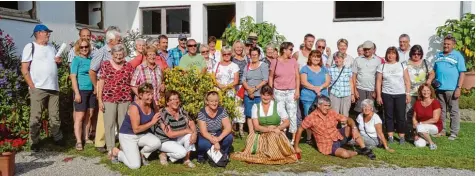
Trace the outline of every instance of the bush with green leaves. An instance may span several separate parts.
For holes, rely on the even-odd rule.
[[[461,95],[459,98],[459,108],[462,109],[475,109],[475,88],[470,88],[472,89],[462,89],[461,94]]]
[[[224,43],[229,46],[232,46],[234,42],[238,40],[245,41],[248,37],[251,32],[257,33],[258,38],[257,42],[259,46],[265,46],[269,44],[275,44],[273,45],[278,46],[287,39],[283,35],[279,34],[275,25],[267,22],[255,23],[254,19],[250,16],[247,16],[240,19],[240,25],[238,29],[234,24],[230,27],[226,29],[222,36],[223,42]]]

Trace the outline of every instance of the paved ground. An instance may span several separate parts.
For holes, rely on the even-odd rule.
[[[29,152],[25,152],[17,153],[15,160],[16,166],[15,175],[36,176],[79,176],[77,175],[86,176],[104,176],[121,175],[117,173],[110,170],[103,165],[99,164],[100,158],[94,158],[76,157],[69,161],[64,160],[70,157],[62,153],[56,152],[43,152],[32,154]]]
[[[121,175],[119,173],[111,171],[104,165],[99,163],[99,158],[94,158],[76,157],[69,161],[64,161],[71,158],[70,157],[58,152],[44,152],[33,154],[29,152],[21,152],[16,155],[16,175],[35,176],[105,176]],[[471,176],[475,175],[475,171],[450,169],[430,168],[366,168],[362,167],[358,168],[342,169],[336,169],[336,167],[327,167],[325,172],[311,172],[295,174],[296,173],[280,172],[272,172],[261,175],[274,176],[279,176],[284,175],[288,176],[325,175],[341,175],[345,176],[376,175],[380,176],[389,175],[404,175],[427,176],[451,175],[466,176],[466,175]],[[228,171],[224,174],[238,175],[240,174]]]

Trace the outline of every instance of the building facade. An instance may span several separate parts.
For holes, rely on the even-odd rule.
[[[392,46],[398,46],[398,35],[405,33],[411,37],[411,44],[421,44],[426,54],[425,58],[431,58],[437,50],[441,49],[441,45],[435,40],[436,27],[444,24],[447,19],[458,19],[466,12],[474,13],[474,1],[445,1],[433,2],[393,1],[351,2],[317,1],[304,2],[262,1],[156,1],[130,2],[35,2],[35,14],[33,19],[12,16],[5,12],[4,5],[0,5],[0,28],[12,36],[20,49],[31,40],[31,33],[34,25],[41,22],[45,24],[54,31],[51,37],[53,41],[64,42],[68,43],[77,39],[78,29],[86,26],[92,28],[94,33],[103,33],[104,28],[110,25],[118,26],[123,33],[129,30],[138,30],[147,35],[156,36],[166,33],[169,37],[169,48],[175,47],[178,42],[177,38],[179,33],[184,33],[189,37],[203,43],[212,35],[219,39],[225,28],[234,23],[239,26],[239,19],[246,16],[251,16],[258,22],[266,21],[275,24],[279,32],[286,37],[288,41],[293,42],[296,50],[303,41],[303,36],[308,33],[327,40],[327,44],[333,52],[337,50],[336,41],[342,37],[349,41],[348,53],[355,57],[357,46],[367,40],[373,41],[377,46],[377,54],[383,56],[387,47]],[[34,6],[32,1],[17,2],[16,10],[24,12]]]

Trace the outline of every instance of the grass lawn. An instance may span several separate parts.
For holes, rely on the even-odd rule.
[[[374,162],[363,156],[357,156],[351,159],[341,159],[334,157],[322,155],[314,148],[304,143],[300,144],[302,151],[303,149],[302,158],[298,163],[286,165],[267,165],[249,164],[242,162],[232,160],[228,165],[226,169],[210,167],[208,164],[202,165],[198,164],[194,158],[197,168],[192,169],[188,168],[181,164],[175,163],[165,167],[160,165],[158,159],[150,160],[151,165],[135,170],[128,169],[124,164],[112,164],[107,160],[105,155],[97,153],[93,145],[86,146],[84,151],[78,153],[74,148],[72,140],[68,149],[60,149],[48,144],[48,148],[53,150],[62,151],[73,156],[102,157],[102,162],[112,169],[127,175],[213,175],[222,174],[231,175],[250,173],[260,173],[272,171],[302,172],[311,171],[322,171],[324,166],[336,166],[345,168],[362,166],[367,167],[375,166],[376,167],[388,164],[403,167],[432,167],[450,168],[474,170],[475,154],[475,123],[461,123],[461,129],[460,136],[454,141],[450,141],[445,137],[436,138],[435,141],[438,146],[437,151],[430,151],[428,147],[422,148],[416,148],[413,144],[407,143],[401,147],[397,142],[390,145],[397,152],[393,153],[389,153],[382,149],[374,149],[377,158]],[[236,152],[243,149],[245,145],[245,139],[235,139],[233,146]]]

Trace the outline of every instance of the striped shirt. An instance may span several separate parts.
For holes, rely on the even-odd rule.
[[[218,107],[218,110],[216,116],[212,118],[206,112],[205,108],[202,108],[198,114],[198,120],[206,122],[207,130],[209,133],[217,133],[221,131],[223,126],[222,125],[222,121],[224,118],[228,118],[228,115],[225,109],[221,107]]]
[[[335,65],[330,68],[329,69],[329,74],[331,78],[331,82],[330,85],[332,85],[332,89],[330,89],[330,93],[336,97],[343,98],[341,97],[346,97],[351,95],[351,90],[350,83],[352,76],[352,71],[350,67],[345,66],[344,65],[343,70],[339,68]],[[340,77],[339,74],[341,71],[342,70]]]
[[[179,112],[179,116],[178,120],[174,120],[176,119],[164,108],[163,108],[159,111],[160,115],[160,119],[156,125],[154,125],[154,134],[159,138],[162,143],[165,142],[170,141],[174,141],[177,139],[172,139],[168,137],[164,131],[160,126],[160,124],[164,124],[166,128],[168,125],[172,131],[178,131],[183,130],[187,128],[189,118],[186,111],[181,108],[180,108]]]
[[[111,48],[107,45],[104,46],[96,51],[92,57],[90,68],[92,70],[96,72],[100,69],[101,63],[104,61],[111,60],[112,58],[111,52]]]
[[[142,64],[137,67],[136,68],[132,76],[131,82],[131,86],[136,87],[144,83],[148,83],[152,84],[154,92],[154,99],[156,103],[160,98],[159,95],[159,88],[161,84],[162,78],[162,73],[160,69],[156,64],[154,68],[151,68],[146,64]]]

